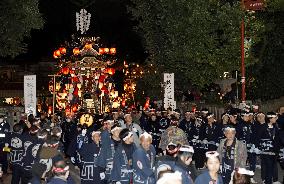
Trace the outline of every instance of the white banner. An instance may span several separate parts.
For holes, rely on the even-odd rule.
[[[174,73],[164,73],[164,93],[165,91],[164,96],[164,108],[166,109],[170,107],[171,107],[173,111],[174,110],[176,109],[176,101],[174,99]]]
[[[36,100],[36,75],[26,75],[28,76],[24,76],[24,92],[25,108],[25,112],[27,115],[32,114],[35,116],[36,116],[36,109],[37,105]]]

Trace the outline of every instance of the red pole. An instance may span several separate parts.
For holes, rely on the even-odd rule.
[[[245,27],[244,24],[244,19],[243,17],[241,24],[241,72],[242,76],[241,80],[242,84],[242,101],[243,103],[246,99],[245,88],[245,57],[244,42]]]

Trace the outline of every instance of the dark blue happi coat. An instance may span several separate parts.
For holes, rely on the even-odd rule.
[[[97,165],[105,169],[106,179],[107,180],[109,180],[112,168],[113,168],[113,160],[115,152],[117,146],[117,142],[112,139],[111,140],[111,135],[108,130],[104,130],[101,134],[101,143],[102,141],[101,153],[98,160]]]
[[[115,153],[114,158],[113,164],[113,168],[111,172],[110,179],[112,181],[118,181],[122,183],[123,184],[129,184],[132,178],[132,156],[136,148],[135,144],[134,143],[130,145],[125,145],[124,143],[120,143],[122,144],[119,144]]]
[[[211,182],[213,184],[223,184],[223,181],[221,176],[219,174],[218,177],[217,181],[214,181],[210,176],[208,170],[205,171],[196,178],[195,183],[196,184],[209,184]]]
[[[11,133],[9,136],[7,143],[10,145],[11,149],[10,156],[10,160],[13,166],[14,165],[22,165],[22,157],[24,153],[24,147],[23,136],[21,134],[15,133]]]
[[[88,143],[83,145],[79,152],[81,160],[81,164],[80,162],[81,167],[80,176],[81,180],[81,184],[89,184],[94,183],[98,184],[102,182],[102,181],[100,178],[100,173],[103,172],[101,168],[97,166],[97,160],[99,156],[100,152],[100,146],[94,143]]]
[[[142,148],[138,148],[133,154],[133,173],[134,171],[133,178],[133,184],[154,184],[155,182],[155,178],[153,170],[155,159],[156,153],[155,149],[153,145],[151,145],[149,151],[147,151]]]

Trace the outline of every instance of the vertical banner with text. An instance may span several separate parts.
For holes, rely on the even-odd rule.
[[[25,108],[25,112],[27,115],[32,114],[35,116],[36,116],[36,104],[37,106],[36,99],[36,75],[27,75],[25,76],[24,77],[24,92]]]
[[[164,93],[165,91],[164,96],[164,108],[166,109],[170,107],[171,107],[173,111],[174,110],[176,109],[176,101],[174,99],[174,73],[164,73]]]

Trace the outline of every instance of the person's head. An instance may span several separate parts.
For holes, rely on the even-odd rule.
[[[268,111],[267,116],[269,123],[275,124],[278,118],[277,114],[274,112],[269,112]]]
[[[243,121],[248,122],[250,121],[250,117],[248,116],[251,115],[247,112],[242,112],[242,117]]]
[[[133,120],[131,114],[125,114],[124,118],[125,120],[126,125],[127,124],[131,124]]]
[[[113,113],[112,111],[112,116],[114,120],[117,120],[119,117],[119,113],[114,111]]]
[[[153,113],[150,115],[151,121],[156,121],[157,119],[157,117],[155,113]]]
[[[224,133],[227,140],[234,140],[236,133],[236,129],[235,128],[231,126],[227,126],[224,130]]]
[[[211,124],[215,121],[214,116],[214,114],[212,113],[208,113],[206,117],[207,117],[207,120],[209,124]]]
[[[111,132],[112,136],[118,139],[120,139],[119,135],[122,129],[118,124],[116,124],[111,127]]]
[[[122,130],[121,131],[119,136],[120,138],[123,142],[123,143],[128,144],[132,144],[134,141],[133,133],[131,132],[126,128]]]
[[[265,121],[265,117],[266,117],[264,113],[260,112],[256,115],[258,116],[256,117],[258,122],[260,123],[264,123]]]
[[[37,137],[40,139],[46,140],[49,133],[46,129],[42,129],[37,132]]]
[[[61,138],[62,133],[62,129],[60,127],[56,126],[57,127],[53,127],[51,131],[51,135],[58,136],[56,137]]]
[[[191,161],[192,161],[192,157],[194,152],[194,150],[192,146],[184,145],[180,147],[178,151],[177,156],[184,164],[189,165],[190,165]]]
[[[252,171],[247,170],[244,168],[238,168],[234,171],[233,178],[233,184],[248,184],[252,183],[250,182],[250,178],[254,175],[254,172]]]
[[[114,120],[111,118],[105,118],[104,121],[104,128],[110,131],[112,126],[114,125]]]
[[[173,156],[174,158],[177,154],[179,147],[180,146],[171,142],[167,145],[166,151],[166,155]]]
[[[167,172],[162,174],[161,176],[156,183],[157,184],[182,184],[182,173],[178,171],[172,172],[174,171],[169,171]]]
[[[22,125],[21,125],[18,123],[14,125],[13,128],[13,132],[16,133],[21,134],[23,132],[23,128]]]
[[[29,130],[30,135],[35,136],[36,136],[38,131],[39,131],[39,127],[35,126],[36,125],[32,125]]]
[[[169,173],[174,173],[174,172],[171,167],[170,165],[166,164],[160,164],[162,165],[158,166],[157,171],[157,179],[158,179],[162,178],[164,174]]]
[[[55,162],[53,168],[52,167],[52,172],[55,176],[59,177],[63,177],[63,178],[67,179],[69,175],[69,166],[67,165],[66,164],[64,160],[60,160],[60,161]]]
[[[235,124],[237,119],[237,115],[235,114],[230,114],[229,118],[230,122]]]
[[[217,173],[219,171],[220,167],[220,161],[218,152],[214,151],[208,151],[210,152],[206,152],[206,165],[210,173],[211,172]]]
[[[191,116],[191,112],[190,111],[186,111],[184,115],[186,120],[190,120]]]
[[[144,133],[140,135],[140,143],[143,149],[147,151],[150,150],[150,146],[152,142],[152,137],[149,133],[145,132]]]
[[[176,115],[172,114],[170,117],[170,122],[171,126],[177,126],[179,122],[179,120]]]
[[[229,114],[225,113],[227,114],[223,114],[222,117],[222,124],[227,124],[229,121]]]
[[[101,132],[99,131],[93,131],[92,134],[92,139],[94,143],[99,144],[99,143],[101,139]]]
[[[54,136],[55,135],[51,135],[47,137],[46,140],[46,145],[51,148],[56,148],[57,149],[59,145],[59,142],[58,137]]]

